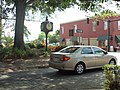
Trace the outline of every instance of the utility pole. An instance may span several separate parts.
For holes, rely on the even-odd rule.
[[[109,53],[110,50],[110,22],[112,21],[108,20],[108,49],[107,47]]]

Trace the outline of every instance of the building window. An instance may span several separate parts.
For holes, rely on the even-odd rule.
[[[108,22],[106,21],[104,21],[104,30],[107,30],[108,28]]]
[[[61,27],[61,33],[64,34],[64,27]]]
[[[74,29],[70,29],[69,32],[69,36],[74,36]]]
[[[93,25],[92,30],[95,31],[96,31],[96,21],[93,21],[92,24]]]
[[[77,25],[74,25],[74,32],[77,33],[76,31],[77,29]]]
[[[120,30],[120,21],[118,21],[118,30]]]

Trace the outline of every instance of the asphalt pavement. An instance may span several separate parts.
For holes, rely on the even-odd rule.
[[[73,72],[69,71],[64,72],[60,72],[55,69],[49,68],[42,68],[40,69],[34,69],[27,71],[21,71],[9,73],[3,74],[0,75],[0,90],[104,90],[104,80],[105,76],[102,69],[99,69],[87,70],[84,74],[80,75],[75,75]]]

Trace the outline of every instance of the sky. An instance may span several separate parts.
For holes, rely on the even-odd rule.
[[[71,22],[72,21],[84,19],[88,16],[90,16],[90,14],[83,12],[85,11],[81,11],[76,7],[72,8],[69,8],[64,11],[58,12],[59,11],[55,12],[55,13],[52,18],[48,17],[48,20],[52,22],[53,22],[53,32],[49,32],[51,33],[55,32],[55,31],[60,29],[60,24],[62,23]],[[41,22],[31,22],[33,21],[30,22],[26,21],[25,24],[28,28],[28,29],[31,33],[30,37],[29,35],[29,40],[33,40],[38,38],[38,35],[42,32],[40,30],[40,26]],[[92,12],[91,15],[93,15]],[[46,19],[42,20],[45,21],[45,20]]]

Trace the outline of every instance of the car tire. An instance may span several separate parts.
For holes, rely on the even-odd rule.
[[[109,64],[113,65],[117,65],[116,64],[115,60],[110,60]]]
[[[74,70],[76,74],[80,75],[81,74],[85,71],[85,65],[82,63],[78,63],[75,68],[75,70]]]

